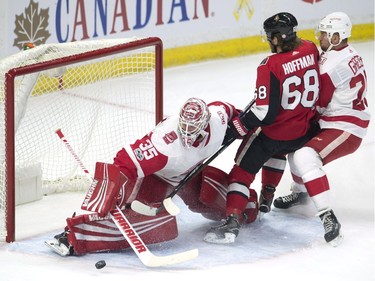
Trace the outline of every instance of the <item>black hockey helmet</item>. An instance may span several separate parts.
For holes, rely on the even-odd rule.
[[[291,14],[287,12],[281,12],[274,15],[265,20],[263,24],[263,28],[266,34],[268,41],[271,41],[275,34],[280,33],[281,37],[284,42],[293,41],[296,37],[296,32],[298,24],[297,19]]]

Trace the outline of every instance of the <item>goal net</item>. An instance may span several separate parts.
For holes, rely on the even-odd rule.
[[[15,240],[15,214],[17,205],[41,199],[44,194],[76,190],[86,190],[90,184],[85,174],[59,138],[56,133],[58,129],[62,131],[88,170],[93,173],[97,161],[112,163],[115,154],[128,142],[132,142],[151,130],[162,118],[162,42],[158,37],[146,38],[116,39],[74,42],[61,44],[47,44],[23,51],[2,60],[0,64],[0,79],[1,83],[0,100],[0,146],[0,241],[11,242]]]

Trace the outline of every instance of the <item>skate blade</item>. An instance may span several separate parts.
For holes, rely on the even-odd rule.
[[[44,241],[45,245],[49,247],[51,249],[56,253],[59,255],[64,257],[69,255],[69,250],[64,244],[58,245],[57,240],[55,239],[53,240]]]
[[[259,212],[258,217],[259,222],[261,222],[265,213],[261,212]]]
[[[265,214],[269,213],[267,212],[263,212],[259,211],[258,215],[258,219],[260,223],[261,222]]]
[[[329,242],[328,242],[331,246],[335,247],[339,246],[342,242],[344,237],[341,233],[340,231],[340,233],[336,238]]]
[[[203,240],[206,242],[216,244],[227,244],[234,243],[236,237],[235,234],[230,233],[226,233],[224,238],[222,237],[217,237],[217,235],[213,233],[207,233],[204,238]]]

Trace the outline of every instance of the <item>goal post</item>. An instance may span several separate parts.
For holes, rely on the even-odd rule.
[[[85,191],[89,184],[81,169],[63,146],[55,133],[57,129],[62,129],[89,170],[93,172],[96,162],[112,162],[115,155],[125,143],[133,141],[151,130],[163,117],[163,43],[157,36],[147,38],[113,39],[82,41],[59,44],[47,44],[23,51],[1,60],[0,65],[0,114],[3,116],[0,121],[0,241],[13,242],[16,238],[15,221],[17,205],[41,199],[46,194],[75,190]]]

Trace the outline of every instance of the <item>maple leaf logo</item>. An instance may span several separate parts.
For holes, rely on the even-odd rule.
[[[13,46],[17,47],[21,50],[25,43],[32,43],[35,45],[39,45],[44,44],[51,35],[47,29],[48,25],[49,15],[49,8],[45,9],[39,9],[39,4],[31,0],[29,5],[22,14],[16,15],[15,26],[14,32],[17,36],[14,41]]]

